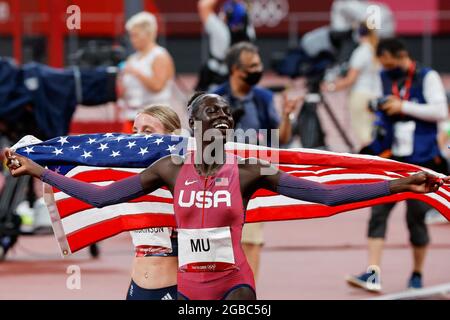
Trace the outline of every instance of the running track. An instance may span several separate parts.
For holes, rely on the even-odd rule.
[[[304,221],[267,223],[264,230],[266,241],[262,256],[260,277],[257,282],[259,299],[359,299],[372,297],[373,295],[347,286],[344,281],[344,276],[349,273],[358,273],[364,269],[366,256],[365,243],[365,232],[367,224],[368,209],[343,214],[330,218]],[[91,259],[87,251],[80,252],[68,259],[63,260],[59,255],[56,243],[52,236],[22,237],[6,261],[0,264],[0,299],[123,299],[128,285],[132,254],[131,240],[126,233],[101,243],[101,257],[96,260]],[[404,290],[411,266],[411,253],[407,244],[407,234],[402,205],[398,205],[390,220],[387,245],[384,256],[383,271],[384,293],[392,293]],[[430,226],[432,242],[425,269],[425,284],[430,286],[450,282],[450,224]],[[78,265],[81,270],[81,290],[66,289],[67,269],[70,265]]]

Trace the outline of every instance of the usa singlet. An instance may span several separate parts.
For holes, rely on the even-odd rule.
[[[179,256],[178,293],[188,299],[217,300],[225,298],[229,292],[243,285],[255,290],[254,277],[241,246],[241,236],[244,219],[244,210],[241,192],[237,159],[234,155],[227,154],[225,163],[214,175],[205,177],[200,175],[195,168],[193,161],[195,155],[191,153],[186,156],[187,160],[180,169],[174,189],[174,209],[178,232],[178,252]]]

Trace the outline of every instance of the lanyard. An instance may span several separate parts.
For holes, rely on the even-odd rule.
[[[410,67],[408,71],[408,75],[405,81],[404,89],[404,93],[403,97],[401,97],[399,88],[397,82],[398,81],[394,81],[392,85],[392,91],[393,95],[401,99],[402,100],[408,100],[410,96],[410,91],[412,84],[413,79],[416,68],[416,63],[412,62]]]

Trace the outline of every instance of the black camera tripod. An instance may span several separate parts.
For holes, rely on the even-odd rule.
[[[307,78],[307,88],[308,92],[305,97],[303,105],[297,119],[297,124],[294,130],[299,134],[301,143],[304,148],[310,148],[327,149],[325,141],[325,137],[319,117],[318,118],[317,108],[322,105],[346,145],[351,153],[355,153],[355,147],[351,141],[326,100],[320,90],[320,84],[323,77],[321,74]]]

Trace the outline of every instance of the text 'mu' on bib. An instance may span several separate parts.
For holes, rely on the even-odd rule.
[[[178,229],[178,240],[179,254],[178,258],[179,264],[179,270],[187,272],[217,272],[224,271],[236,268],[233,250],[230,227],[226,227],[193,229]]]

